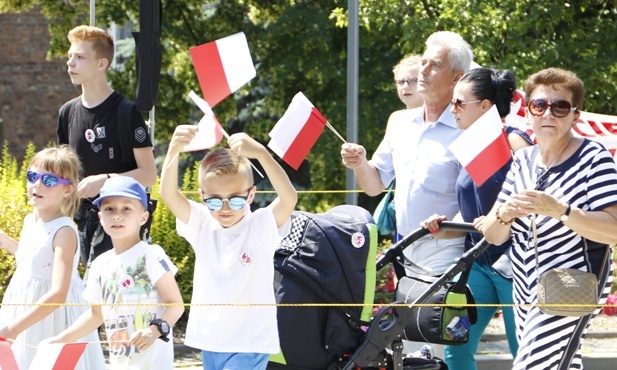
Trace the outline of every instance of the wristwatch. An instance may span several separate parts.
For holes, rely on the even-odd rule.
[[[560,221],[563,222],[567,222],[569,219],[569,215],[571,211],[571,206],[569,203],[565,212],[561,217],[560,215]]]
[[[162,335],[158,338],[166,342],[170,341],[169,340],[168,336],[170,332],[170,328],[168,323],[164,320],[160,318],[155,318],[157,319],[152,320],[149,325],[156,325],[161,334]]]

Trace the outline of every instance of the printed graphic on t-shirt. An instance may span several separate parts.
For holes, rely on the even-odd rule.
[[[148,305],[157,302],[157,296],[156,287],[151,283],[146,271],[145,256],[140,256],[133,266],[110,266],[97,279],[97,283],[100,287],[104,304],[111,305],[102,307],[105,328],[109,344],[109,354],[110,362],[114,368],[119,367],[123,368],[130,365],[131,368],[150,368],[150,362],[154,351],[139,352],[135,347],[128,344],[131,336],[134,332],[148,327],[150,322],[156,318],[156,307]]]

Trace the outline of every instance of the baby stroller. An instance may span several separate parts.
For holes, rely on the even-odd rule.
[[[413,302],[408,306],[399,306],[402,302],[395,302],[381,309],[371,318],[375,287],[376,271],[390,264],[404,261],[403,250],[429,232],[423,228],[414,231],[385,252],[376,264],[377,232],[371,214],[358,206],[342,205],[321,214],[298,212],[292,213],[292,230],[282,241],[275,254],[275,286],[281,353],[270,358],[268,370],[340,370],[363,369],[406,370],[442,370],[448,367],[438,358],[429,359],[403,355],[402,339],[406,339],[405,330],[419,304],[424,303],[461,271],[469,270],[474,259],[489,246],[484,240],[467,252]],[[475,230],[471,224],[443,222],[441,228],[469,232]]]

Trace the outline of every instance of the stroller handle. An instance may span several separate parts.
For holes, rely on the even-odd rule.
[[[376,265],[377,270],[380,270],[384,267],[398,258],[402,258],[404,249],[419,239],[429,234],[430,234],[429,230],[424,228],[418,228],[410,233],[391,247],[384,251],[382,255],[377,262]],[[446,230],[460,231],[469,233],[477,231],[471,223],[466,223],[447,221],[442,221],[440,224],[440,228]]]
[[[365,367],[370,365],[385,348],[389,344],[396,340],[402,339],[405,326],[409,321],[418,305],[424,303],[437,291],[460,272],[469,270],[474,260],[491,245],[483,238],[470,249],[462,254],[443,274],[432,283],[426,291],[407,307],[397,307],[401,302],[395,302],[390,306],[382,307],[374,317],[360,346],[349,358],[342,370],[351,370],[357,367]],[[378,263],[378,269],[388,264],[387,257],[391,261],[413,242],[429,232],[425,229],[419,229],[411,233],[388,250],[393,250],[389,255],[387,251]],[[476,231],[470,223],[441,222],[441,227],[445,229],[472,232]]]

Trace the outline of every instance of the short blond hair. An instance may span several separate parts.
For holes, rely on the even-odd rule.
[[[78,41],[88,41],[92,43],[92,47],[95,53],[96,57],[100,59],[104,58],[108,60],[108,69],[114,58],[114,42],[112,37],[104,30],[100,28],[91,26],[81,25],[72,29],[68,34],[68,41],[72,44]]]
[[[74,189],[70,196],[65,199],[61,207],[61,211],[64,216],[72,217],[79,204],[80,200],[77,193],[77,189],[82,175],[82,168],[80,160],[74,150],[67,145],[61,145],[60,147],[48,148],[42,150],[36,153],[30,162],[28,168],[30,168],[34,166],[42,170],[47,171],[60,177],[70,181]]]
[[[228,175],[242,174],[253,185],[253,174],[250,162],[247,158],[238,155],[228,148],[217,148],[206,154],[199,167],[199,183],[200,185],[205,181],[212,178],[216,178]]]
[[[398,72],[402,69],[410,69],[415,68],[419,70],[421,67],[421,60],[422,56],[417,54],[412,54],[406,56],[400,60],[398,64],[393,67],[393,72],[395,79]]]

